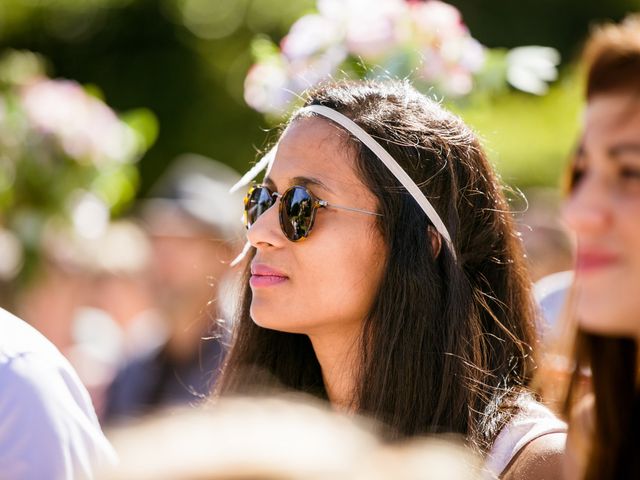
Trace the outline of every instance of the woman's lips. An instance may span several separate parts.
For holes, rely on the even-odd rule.
[[[281,284],[289,279],[287,275],[273,268],[263,264],[252,264],[251,269],[250,286],[253,288],[267,287]]]
[[[609,267],[618,262],[618,257],[615,255],[610,253],[599,251],[579,251],[577,257],[576,271],[584,273],[590,272]]]

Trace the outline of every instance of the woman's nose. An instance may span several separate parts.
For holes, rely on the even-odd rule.
[[[250,244],[257,249],[271,247],[278,247],[283,245],[286,240],[283,235],[279,224],[278,213],[279,203],[277,200],[272,206],[262,213],[247,231],[247,238]]]
[[[573,188],[574,189],[565,204],[562,211],[563,217],[569,227],[579,235],[583,234],[598,233],[606,230],[609,226],[611,215],[611,193],[608,189],[605,181],[603,179],[593,178],[586,178]]]

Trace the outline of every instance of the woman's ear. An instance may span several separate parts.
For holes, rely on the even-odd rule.
[[[434,258],[437,258],[439,255],[441,250],[442,242],[441,236],[433,226],[428,226],[427,231],[428,236],[431,243],[432,249],[434,253]]]

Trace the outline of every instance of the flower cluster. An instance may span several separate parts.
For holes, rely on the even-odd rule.
[[[136,158],[137,148],[135,136],[131,128],[119,120],[113,111],[100,100],[90,95],[77,83],[66,80],[53,80],[42,78],[22,87],[19,92],[19,99],[32,134],[45,138],[49,138],[61,147],[65,155],[81,163],[91,163],[97,166],[104,165],[110,162],[129,162]]]
[[[275,114],[283,113],[303,90],[325,79],[344,75],[352,78],[382,75],[389,77],[409,77],[420,86],[450,97],[459,97],[469,94],[474,86],[474,78],[481,74],[487,63],[488,49],[472,37],[459,12],[455,7],[437,0],[317,0],[317,13],[306,15],[295,22],[278,47],[263,38],[256,39],[253,51],[258,60],[249,71],[245,81],[245,100],[253,108],[264,113]],[[558,61],[556,52],[549,49],[527,51],[525,47],[518,55],[504,55],[504,78],[516,87],[532,93],[544,93],[547,81],[554,80]],[[510,82],[513,70],[517,81]],[[506,63],[515,63],[515,69]]]
[[[8,280],[17,275],[30,257],[37,258],[43,233],[50,222],[65,222],[79,234],[88,236],[97,235],[108,223],[111,213],[119,210],[134,198],[137,186],[138,174],[135,163],[153,140],[140,124],[155,127],[155,118],[148,112],[141,110],[130,114],[126,121],[115,114],[103,101],[75,82],[49,79],[44,73],[42,59],[29,52],[9,52],[0,59],[0,244],[8,247],[0,249],[0,280]]]

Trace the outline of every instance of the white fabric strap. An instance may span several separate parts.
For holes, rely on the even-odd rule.
[[[274,161],[277,150],[278,145],[276,144],[272,149],[253,166],[250,170],[245,173],[237,183],[233,185],[229,191],[229,193],[233,193],[241,188],[249,184],[254,178],[260,174],[260,172],[269,167]]]
[[[350,132],[371,150],[382,162],[412,196],[422,209],[449,246],[450,251],[455,259],[455,253],[449,232],[438,214],[432,205],[417,185],[404,170],[386,150],[370,135],[358,125],[350,119],[337,111],[325,106],[317,105],[310,105],[299,110],[298,113],[313,112],[323,116],[335,122]]]

